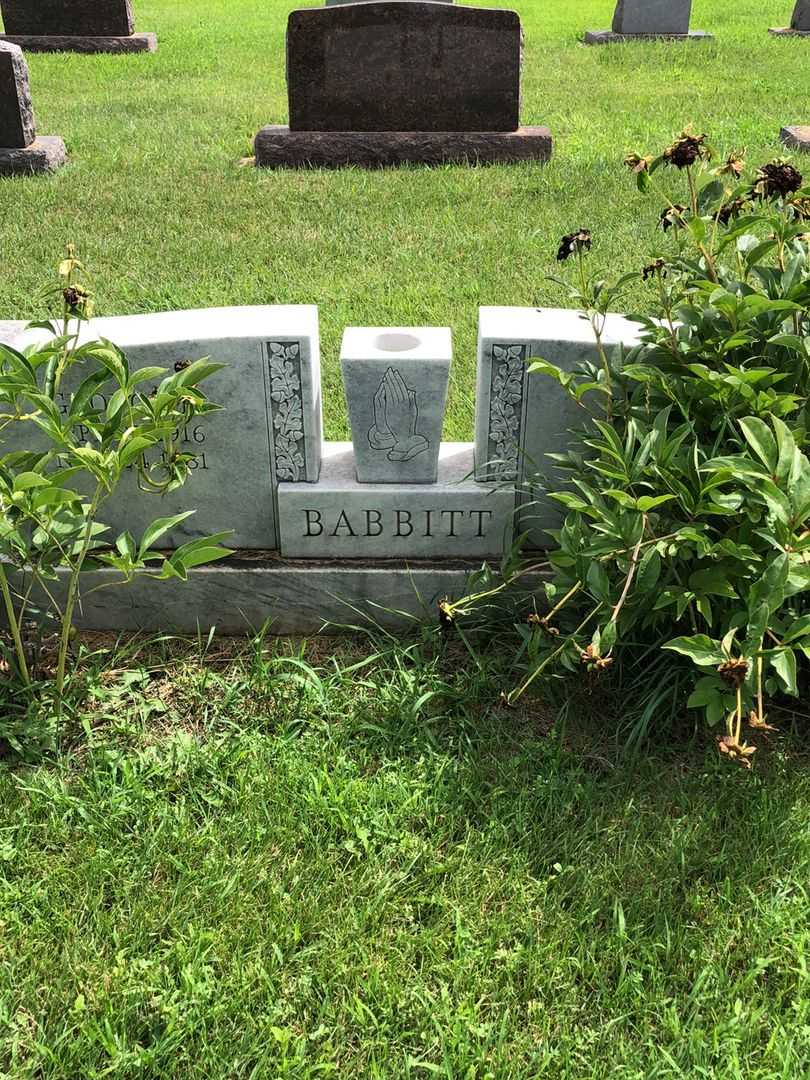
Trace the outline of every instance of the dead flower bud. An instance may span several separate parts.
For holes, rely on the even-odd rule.
[[[749,203],[745,198],[739,197],[728,202],[722,205],[717,213],[717,220],[723,225],[728,225],[732,219],[736,219]]]
[[[625,166],[629,168],[632,172],[637,174],[648,171],[653,161],[652,156],[642,156],[635,153],[630,153],[624,160]]]
[[[751,191],[752,195],[764,199],[770,199],[780,197],[784,198],[800,189],[803,183],[803,175],[791,164],[780,159],[766,164],[759,169],[755,178]]]
[[[527,615],[527,624],[533,628],[537,628],[541,629],[549,635],[553,637],[559,636],[560,632],[559,628],[551,625],[547,616],[541,616],[534,612]]]
[[[760,717],[755,710],[751,710],[747,721],[750,728],[757,731],[768,732],[777,732],[778,728],[768,723],[765,716]]]
[[[75,285],[64,288],[63,292],[63,298],[66,305],[73,313],[85,306],[89,297],[88,292],[80,286]]]
[[[682,228],[685,224],[683,216],[687,212],[687,207],[679,204],[663,209],[660,215],[659,222],[660,226],[665,232],[673,227]]]
[[[439,622],[441,627],[445,630],[449,629],[453,624],[455,620],[455,616],[452,609],[452,605],[447,597],[438,603]]]
[[[642,281],[646,281],[655,276],[665,277],[667,273],[667,265],[664,259],[659,258],[641,269]]]
[[[719,666],[717,670],[723,680],[735,688],[739,688],[745,681],[748,674],[749,666],[749,662],[744,658],[731,658]]]
[[[610,666],[613,662],[613,657],[601,657],[595,646],[591,642],[580,655],[580,662],[587,667],[589,671],[601,671]]]
[[[745,167],[745,163],[743,157],[739,154],[735,152],[729,155],[723,165],[714,170],[716,175],[721,176],[727,175],[732,176],[737,179],[741,177]]]
[[[590,230],[585,229],[581,229],[577,231],[567,235],[562,238],[557,254],[557,260],[561,262],[565,261],[574,254],[590,250],[592,245],[592,234]]]
[[[742,766],[749,769],[751,768],[751,757],[756,751],[756,747],[748,745],[744,742],[740,743],[732,735],[717,736],[718,749],[721,754],[725,755]]]
[[[709,160],[711,156],[711,150],[705,144],[707,134],[696,135],[685,129],[678,139],[664,151],[663,157],[666,164],[681,169],[689,167],[702,159]]]
[[[179,373],[185,370],[191,366],[191,361],[187,360],[182,360],[175,362],[174,367],[175,373]]]

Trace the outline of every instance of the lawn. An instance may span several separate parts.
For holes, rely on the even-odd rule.
[[[20,1080],[132,1077],[186,1080],[345,1077],[481,1080],[706,1078],[710,1080],[798,1080],[810,1070],[810,1021],[808,912],[810,776],[797,738],[780,733],[750,773],[724,765],[702,732],[693,744],[668,732],[671,750],[652,749],[637,763],[616,755],[607,700],[583,694],[550,732],[550,713],[536,701],[510,712],[497,703],[507,673],[493,663],[469,664],[462,653],[412,645],[367,661],[368,641],[340,647],[340,671],[322,645],[306,665],[288,644],[261,650],[220,643],[204,659],[194,647],[146,652],[106,665],[74,746],[48,768],[4,770],[0,787],[0,1076]]]
[[[642,266],[656,243],[657,205],[637,195],[621,163],[627,150],[661,149],[686,122],[709,132],[719,149],[745,147],[756,162],[778,154],[781,125],[808,121],[810,62],[806,41],[771,38],[766,28],[788,22],[792,0],[695,0],[692,26],[716,33],[715,43],[587,48],[577,42],[582,30],[609,25],[613,0],[522,0],[517,4],[526,30],[523,121],[548,124],[556,136],[556,159],[547,167],[264,174],[240,166],[260,125],[285,122],[284,29],[290,3],[279,0],[209,0],[205,4],[167,0],[137,0],[137,29],[158,31],[161,47],[154,57],[31,56],[29,60],[40,132],[63,134],[71,151],[72,165],[51,180],[0,181],[0,265],[3,269],[2,319],[45,313],[40,290],[65,241],[74,240],[97,277],[100,312],[111,314],[225,304],[316,302],[321,310],[327,438],[345,437],[347,428],[337,360],[342,327],[351,324],[428,324],[452,326],[456,352],[446,437],[469,438],[472,433],[477,305],[556,304],[565,297],[547,282],[560,235],[585,225],[596,232],[595,265],[611,273]]]

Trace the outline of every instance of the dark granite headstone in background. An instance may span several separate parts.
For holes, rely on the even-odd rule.
[[[618,34],[643,34],[688,35],[692,3],[691,0],[618,0],[611,29]]]
[[[15,45],[0,42],[0,148],[27,148],[35,140],[35,125],[29,87],[28,70],[21,49]]]
[[[810,33],[810,0],[797,0],[791,23],[791,29],[803,32]]]
[[[522,35],[519,17],[515,11],[464,7],[445,3],[414,0],[410,2],[367,2],[293,11],[289,17],[287,41],[287,70],[291,131],[415,132],[513,132],[519,125]]]
[[[130,36],[134,30],[131,0],[0,0],[6,35],[63,36],[94,36],[101,37]]]

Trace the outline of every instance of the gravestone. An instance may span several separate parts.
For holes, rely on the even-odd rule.
[[[181,450],[196,454],[196,463],[185,486],[162,497],[139,492],[134,474],[125,478],[115,496],[103,508],[100,518],[117,533],[126,528],[138,537],[153,519],[192,510],[197,511],[162,541],[168,548],[217,531],[234,530],[228,544],[238,549],[277,549],[275,490],[289,482],[302,482],[306,488],[319,478],[322,434],[317,308],[303,305],[213,309],[94,319],[82,328],[81,341],[107,338],[124,351],[133,369],[157,365],[172,373],[174,365],[205,357],[228,365],[201,385],[205,395],[224,408],[195,420],[180,436]],[[45,336],[43,331],[22,331],[8,341],[16,348]],[[58,402],[63,412],[68,410],[72,386],[68,383]],[[9,450],[7,429],[0,437],[0,452]]]
[[[522,29],[516,12],[498,9],[469,8],[426,0],[380,0],[292,11],[287,32],[287,71],[290,125],[265,127],[256,137],[256,163],[264,167],[356,164],[374,166],[413,162],[546,160],[551,154],[551,137],[547,128],[519,128]]]
[[[0,4],[5,30],[5,39],[13,41],[29,51],[128,52],[154,51],[156,47],[155,34],[135,34],[131,0],[0,0]]]
[[[380,559],[499,558],[511,543],[516,494],[513,487],[479,484],[474,479],[473,447],[469,444],[442,443],[436,483],[428,484],[359,484],[351,443],[326,443],[320,482],[312,486],[289,484],[278,490],[279,528],[282,555],[289,558]],[[385,603],[386,592],[383,588],[379,601]]]
[[[810,125],[795,125],[783,128],[781,134],[781,138],[784,145],[792,149],[810,151]]]
[[[527,372],[533,359],[544,359],[570,372],[586,361],[600,363],[591,323],[572,310],[499,307],[480,308],[476,408],[475,478],[486,483],[515,483],[521,488],[518,532],[529,532],[529,547],[548,547],[547,529],[558,526],[561,512],[557,504],[542,498],[542,483],[549,481],[558,487],[553,465],[545,455],[564,449],[571,429],[583,426],[586,413],[574,404],[562,387],[547,376]],[[604,345],[610,350],[621,346],[628,349],[640,342],[640,328],[620,315],[608,315],[604,331]]]
[[[28,68],[19,46],[0,40],[0,176],[19,175],[52,171],[65,163],[66,152],[63,140],[54,136],[37,138],[29,84]]]
[[[331,6],[359,2],[370,2],[370,0],[325,0],[325,6]],[[453,3],[455,0],[436,0],[436,2]],[[398,2],[416,2],[416,0],[398,0]]]
[[[789,27],[779,28],[772,28],[770,31],[771,34],[782,36],[810,36],[810,0],[797,0]]]
[[[428,328],[389,329],[352,327],[345,330],[341,350],[341,366],[353,440],[357,479],[361,483],[430,484],[436,481],[452,354],[452,342],[450,329]]]
[[[670,39],[690,38],[695,39],[704,39],[710,35],[697,31],[689,32],[692,0],[617,0],[611,30],[586,32],[585,44],[603,44],[616,41],[651,38]]]

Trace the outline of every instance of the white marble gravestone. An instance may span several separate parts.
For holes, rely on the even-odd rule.
[[[164,497],[139,492],[134,476],[125,482],[99,515],[115,532],[127,529],[137,537],[153,519],[193,509],[197,511],[163,540],[168,548],[216,531],[234,530],[228,544],[234,548],[272,550],[278,547],[275,489],[279,483],[318,481],[322,439],[318,313],[314,306],[282,305],[185,311],[95,319],[82,328],[82,341],[107,338],[123,350],[133,368],[162,365],[171,373],[175,364],[204,357],[228,365],[202,384],[203,392],[223,409],[197,419],[182,433],[181,447],[196,454],[196,464],[185,486]],[[43,336],[43,331],[20,331],[5,336],[8,343],[17,348]],[[67,410],[71,385],[66,387],[61,406]]]
[[[539,373],[527,373],[533,359],[543,359],[569,372],[588,360],[597,364],[599,359],[591,323],[574,310],[501,307],[482,307],[479,316],[478,372],[477,377],[475,463],[477,481],[488,483],[518,484],[522,491],[517,531],[530,533],[529,547],[543,547],[549,545],[545,530],[559,524],[559,505],[543,499],[541,490],[531,491],[533,477],[559,486],[547,454],[565,450],[570,429],[584,426],[586,415],[553,379]],[[640,341],[640,327],[619,315],[608,315],[603,338],[606,349],[631,348]]]

